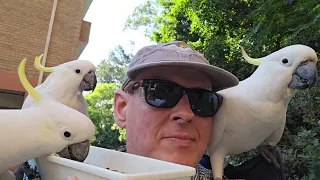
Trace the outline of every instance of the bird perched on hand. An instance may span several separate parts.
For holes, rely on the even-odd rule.
[[[214,116],[213,120],[211,138],[208,145],[208,154],[210,158],[212,169],[214,179],[222,179],[224,166],[226,165],[225,161],[225,157],[229,155],[239,154],[257,148],[259,149],[262,156],[276,164],[275,160],[267,153],[269,147],[274,148],[281,138],[283,133],[286,121],[286,115],[288,104],[297,91],[313,87],[317,78],[317,73],[316,64],[318,60],[316,53],[313,49],[307,46],[298,44],[285,47],[262,58],[253,59],[248,56],[241,46],[243,56],[248,63],[259,66],[252,75],[235,86],[218,92],[224,98],[219,112]]]

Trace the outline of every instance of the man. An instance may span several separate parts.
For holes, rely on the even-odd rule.
[[[210,65],[203,55],[193,49],[185,43],[180,41],[176,41],[168,43],[147,46],[139,50],[133,59],[130,63],[121,88],[116,91],[114,97],[114,118],[118,126],[126,129],[126,152],[189,166],[197,168],[197,173],[194,179],[212,179],[212,175],[209,158],[205,154],[206,149],[210,136],[213,117],[220,107],[222,97],[215,93],[220,90],[234,86],[239,83],[238,79],[230,73],[217,67]],[[259,157],[247,162],[244,166],[236,167],[229,166],[225,169],[228,177],[237,178],[248,178],[262,169],[258,166],[252,170],[247,168],[256,165],[261,164],[264,166],[261,172],[266,171],[274,175],[270,179],[278,179],[277,170],[263,159]],[[259,176],[253,176],[253,179],[264,179]]]

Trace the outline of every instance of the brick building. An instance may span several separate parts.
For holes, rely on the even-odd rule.
[[[42,82],[45,78],[47,74],[44,75],[33,67],[33,61],[35,57],[44,54],[42,61],[45,66],[54,66],[72,60],[77,59],[87,45],[89,36],[91,23],[83,20],[83,19],[93,0],[11,0],[0,3],[0,109],[11,108],[21,108],[23,101],[27,94],[23,88],[18,78],[17,69],[19,64],[23,58],[27,58],[26,74],[30,83],[35,86]]]

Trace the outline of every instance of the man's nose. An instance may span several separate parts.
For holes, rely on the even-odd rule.
[[[195,116],[192,110],[191,110],[187,95],[184,95],[177,104],[172,110],[171,116],[170,119],[181,122],[186,122],[191,121],[194,117]]]

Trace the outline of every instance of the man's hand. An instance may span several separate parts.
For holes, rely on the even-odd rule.
[[[66,180],[77,180],[79,179],[75,176],[68,176]]]

